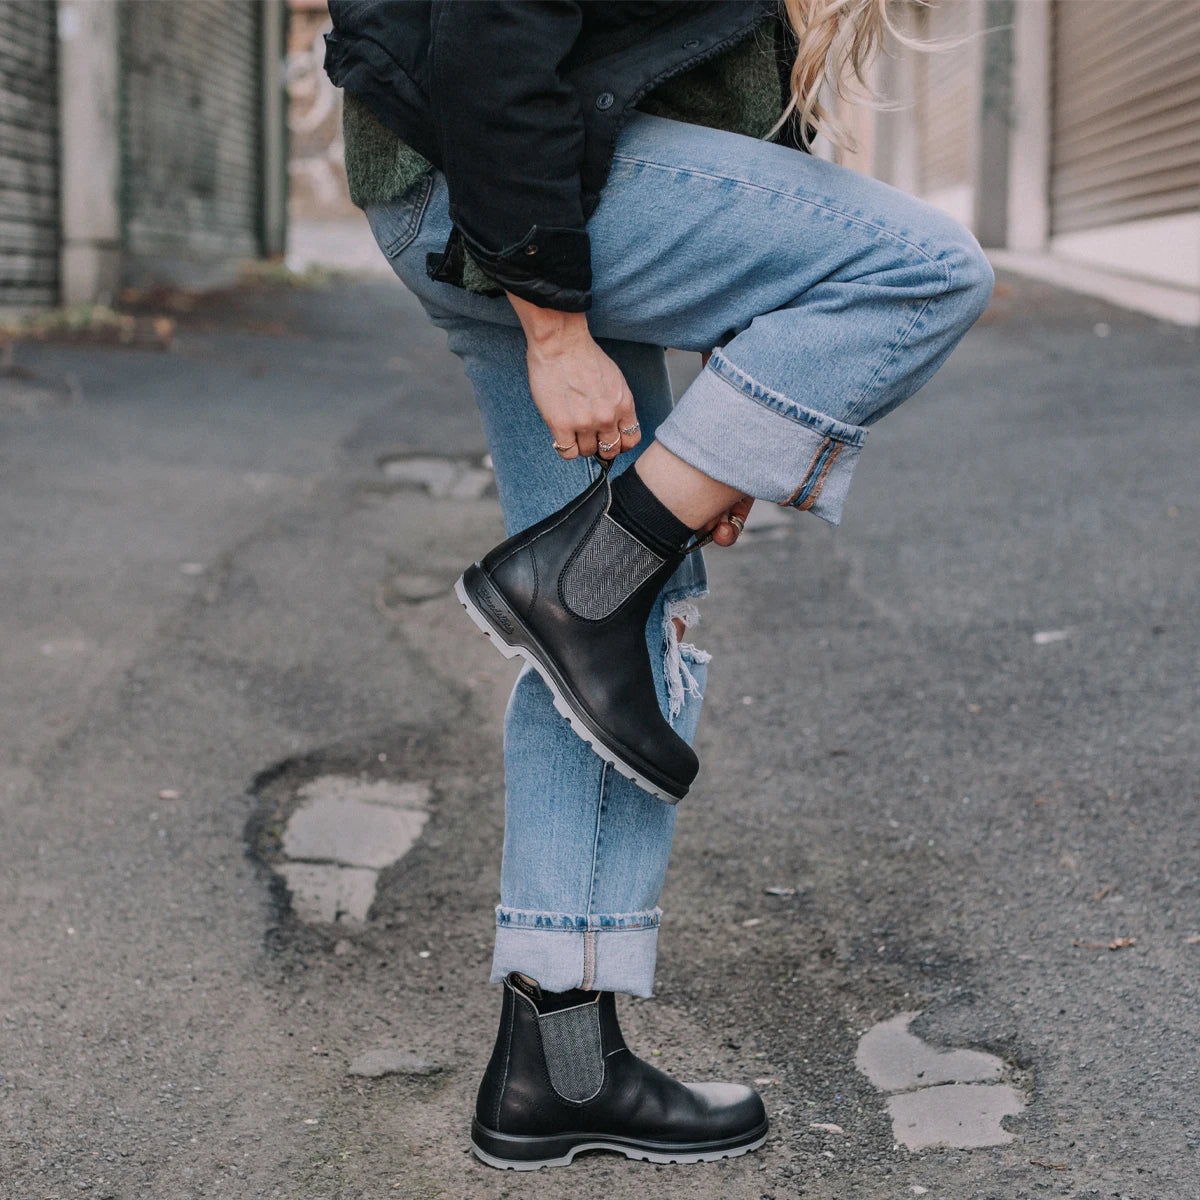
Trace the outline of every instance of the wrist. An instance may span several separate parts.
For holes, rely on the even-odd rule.
[[[529,350],[541,356],[551,356],[570,349],[585,341],[592,341],[586,315],[581,312],[569,312],[539,307],[508,292],[508,297],[524,330]]]

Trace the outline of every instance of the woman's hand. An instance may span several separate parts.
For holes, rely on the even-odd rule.
[[[532,397],[552,436],[556,448],[563,459],[594,455],[609,459],[639,443],[640,437],[633,397],[619,368],[591,337],[585,314],[543,309],[509,293],[509,298],[526,334],[529,381]]]
[[[754,501],[752,497],[744,496],[716,518],[701,533],[711,531],[713,536],[713,544],[722,547],[732,546],[741,534]]]

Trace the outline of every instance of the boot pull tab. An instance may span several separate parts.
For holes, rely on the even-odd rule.
[[[514,989],[521,992],[536,1003],[542,999],[542,992],[539,982],[519,972],[512,971],[508,977],[509,982]]]

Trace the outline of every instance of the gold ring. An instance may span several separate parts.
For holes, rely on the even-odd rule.
[[[620,434],[627,436],[631,436],[639,431],[640,427],[640,422],[636,422],[629,427],[620,427]]]
[[[739,534],[744,531],[745,525],[745,520],[740,516],[735,514],[731,514],[728,518],[728,523],[734,526]]]
[[[620,438],[619,438],[610,443],[606,443],[603,441],[598,439],[598,447],[600,451],[606,453],[620,444]]]
[[[573,448],[577,445],[577,440],[565,446],[559,445],[556,440],[552,440],[552,445],[554,450],[560,453],[566,452]]]

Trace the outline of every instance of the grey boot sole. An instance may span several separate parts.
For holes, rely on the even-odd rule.
[[[530,1171],[548,1167],[570,1165],[576,1155],[587,1150],[603,1150],[623,1154],[627,1159],[663,1164],[686,1164],[716,1161],[740,1156],[758,1149],[765,1143],[767,1135],[765,1126],[751,1135],[751,1140],[730,1139],[733,1144],[702,1144],[674,1147],[667,1144],[598,1135],[570,1134],[535,1138],[495,1134],[474,1122],[471,1150],[485,1164],[498,1169]],[[490,1147],[486,1151],[481,1142]]]
[[[505,658],[521,657],[536,670],[550,691],[556,711],[567,720],[573,730],[602,760],[650,794],[669,804],[676,804],[683,796],[648,778],[618,752],[592,723],[580,706],[574,703],[566,686],[541,654],[534,638],[491,587],[479,565],[475,564],[464,573],[455,584],[456,596],[476,626],[482,631]],[[487,599],[477,603],[472,594],[486,588]],[[501,621],[511,627],[504,631]]]

